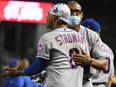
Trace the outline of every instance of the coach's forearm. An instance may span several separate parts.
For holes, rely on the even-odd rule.
[[[102,70],[106,70],[107,68],[107,59],[105,58],[96,59],[92,58],[91,66],[95,68],[95,69]]]

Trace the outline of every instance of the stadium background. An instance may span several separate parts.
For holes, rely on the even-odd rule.
[[[44,24],[27,23],[11,22],[5,22],[1,21],[0,26],[0,68],[8,64],[8,60],[13,57],[22,58],[28,58],[31,64],[34,61],[36,53],[36,48],[38,39],[42,36],[41,35],[51,30],[46,29],[46,25]],[[114,53],[115,56],[116,54],[116,28],[115,30],[116,23],[116,19],[115,0],[75,0],[78,1],[80,3],[84,12],[84,18],[92,18],[99,22],[101,25],[101,29],[102,29],[101,33],[101,37],[103,41],[109,45],[112,49]],[[50,2],[55,3],[62,2],[67,3],[71,0],[18,0],[21,1],[26,1],[43,2]],[[3,79],[0,79],[0,87],[2,87],[1,84],[2,86]],[[116,65],[116,60],[114,62]],[[0,71],[2,72],[2,68]],[[15,0],[11,0],[13,1]]]

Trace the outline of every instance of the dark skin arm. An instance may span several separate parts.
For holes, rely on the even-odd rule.
[[[111,77],[109,77],[108,82],[108,86],[106,87],[111,87],[113,85],[111,84],[116,84],[116,75],[115,75]]]
[[[103,58],[99,58],[98,60],[92,58],[92,62],[91,66],[95,68],[95,69],[102,70],[106,70],[107,68],[107,59]]]
[[[17,68],[7,68],[3,70],[7,71],[6,72],[2,74],[0,74],[0,77],[4,77],[9,76],[14,77],[21,76],[25,76],[25,73],[22,71],[17,71]]]
[[[76,64],[84,66],[82,65],[89,65],[98,70],[106,70],[107,68],[107,59],[106,58],[102,58],[96,59],[92,58],[85,52],[83,52],[83,55],[79,54],[73,54],[73,60]]]

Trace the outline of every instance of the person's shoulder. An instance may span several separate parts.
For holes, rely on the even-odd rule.
[[[114,56],[114,55],[113,51],[110,46],[103,42],[102,43],[101,45],[104,47],[106,48],[104,49],[107,49],[110,54]]]
[[[48,32],[44,34],[43,34],[40,39],[40,40],[44,39],[42,40],[46,40],[50,38],[51,36],[52,38],[52,32]]]
[[[112,50],[109,46],[108,44],[107,46],[107,44],[103,42],[102,44],[106,47],[112,51]]]
[[[102,42],[102,46],[103,45],[107,47],[109,47],[106,43]]]
[[[97,33],[93,31],[88,28],[81,25],[81,27],[83,27],[90,36],[96,37],[100,37]]]
[[[95,32],[93,31],[86,27],[85,27],[87,31],[91,34],[97,35],[100,36]]]
[[[65,30],[69,31],[74,32],[79,34],[76,30],[68,28]]]
[[[49,32],[48,32],[41,36],[43,37],[40,37],[45,39],[46,38],[50,38],[56,35],[57,34],[61,33],[62,32],[73,32],[78,33],[74,30],[69,28],[58,28],[53,30]]]

